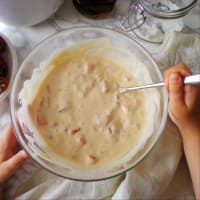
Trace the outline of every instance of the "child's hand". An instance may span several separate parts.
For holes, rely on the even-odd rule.
[[[18,167],[22,165],[24,161],[28,158],[28,156],[24,150],[17,151],[19,150],[19,147],[16,139],[13,133],[11,126],[9,126],[5,134],[1,139],[0,137],[0,200],[2,197],[1,198],[2,193],[3,185],[8,178],[15,172]]]
[[[168,90],[169,96],[169,113],[171,118],[176,125],[177,125],[183,135],[189,128],[191,133],[193,129],[200,129],[200,124],[199,126],[200,120],[200,87],[188,85],[184,85],[184,77],[190,75],[191,75],[191,73],[187,67],[183,64],[179,64],[167,70],[164,75],[165,80],[165,84]]]

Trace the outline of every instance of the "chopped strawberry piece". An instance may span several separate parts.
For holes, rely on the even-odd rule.
[[[2,77],[0,77],[0,94],[6,90],[9,84],[9,82],[6,78]]]
[[[93,160],[94,160],[98,159],[94,156],[93,155],[89,155],[89,158]]]
[[[97,157],[93,155],[88,155],[88,160],[90,164],[93,164],[97,162]]]
[[[77,139],[77,140],[80,145],[85,145],[86,144],[86,140],[84,136],[82,136]]]
[[[57,110],[59,112],[66,112],[68,110],[66,109],[68,108],[64,107]]]
[[[0,36],[0,52],[4,52],[4,51],[6,47],[6,43],[4,39]]]
[[[108,129],[110,134],[114,133],[113,132],[110,126]]]
[[[67,133],[68,132],[68,128],[64,128],[64,132]]]
[[[58,122],[54,122],[53,125],[53,127],[57,127],[58,126]]]
[[[37,116],[37,123],[39,126],[43,126],[47,125],[47,122],[42,116],[38,115]]]
[[[80,133],[81,128],[79,128],[71,130],[71,134],[74,135],[78,133],[79,131]]]

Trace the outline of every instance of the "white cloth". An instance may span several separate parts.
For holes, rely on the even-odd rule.
[[[113,199],[119,200],[120,199],[154,199],[158,198],[161,194],[167,187],[172,179],[177,168],[182,154],[181,143],[177,128],[174,126],[170,120],[168,120],[164,133],[160,140],[154,149],[145,160],[134,169],[126,173],[126,177],[125,179],[118,188],[113,197]]]
[[[182,154],[181,140],[179,136],[177,128],[168,120],[164,133],[154,149],[138,166],[121,176],[104,181],[96,182],[80,182],[64,179],[56,176],[42,169],[30,160],[23,165],[7,183],[6,192],[6,199],[11,199],[15,198],[20,200],[23,199],[40,199],[42,200],[49,199],[111,199],[116,200],[123,199],[194,199],[191,182],[186,169],[182,170],[181,176],[175,175],[180,162]],[[186,34],[174,32],[164,42],[153,54],[153,56],[160,66],[162,70],[179,62],[184,62],[191,68],[193,72],[200,72],[199,63],[200,65],[200,40],[198,35],[190,34]],[[0,122],[0,129],[2,129],[5,122],[2,125],[2,119]],[[0,116],[4,119],[8,118],[1,115]],[[183,182],[189,183],[184,185]],[[187,186],[187,190],[183,188]],[[171,183],[174,188],[171,188]]]

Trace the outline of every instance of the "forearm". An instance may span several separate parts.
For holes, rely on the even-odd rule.
[[[190,172],[193,184],[194,191],[195,193],[196,199],[200,199],[200,129],[196,129],[194,130],[183,131],[181,132],[185,134],[185,136],[183,136],[183,145],[186,158]]]

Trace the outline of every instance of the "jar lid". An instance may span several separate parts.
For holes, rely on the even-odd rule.
[[[149,1],[143,0],[137,0],[144,9],[146,11],[153,16],[160,18],[164,18],[171,19],[181,17],[185,15],[196,5],[197,1],[198,0],[164,0],[166,1],[160,0],[147,0]]]

